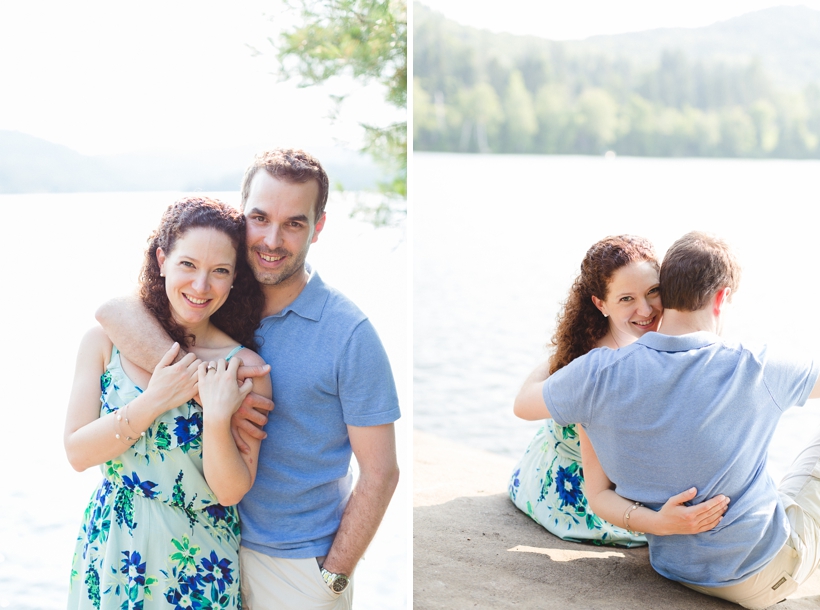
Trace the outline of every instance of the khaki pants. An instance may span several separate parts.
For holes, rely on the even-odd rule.
[[[798,456],[781,483],[779,491],[791,528],[791,534],[785,545],[764,569],[743,582],[726,587],[710,588],[691,585],[685,585],[702,593],[735,602],[744,607],[757,610],[766,608],[783,600],[805,582],[820,565],[820,432],[805,450]]]
[[[298,559],[290,559],[271,557],[244,547],[240,547],[240,564],[241,590],[244,610],[352,610],[353,580],[342,594],[333,593],[322,578],[316,558]]]

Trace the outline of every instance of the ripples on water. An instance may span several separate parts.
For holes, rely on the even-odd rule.
[[[414,356],[414,427],[517,459],[540,424],[516,419],[511,410],[513,397],[529,372],[548,356],[545,347],[553,331],[555,318],[587,249],[597,240],[611,234],[632,233],[652,239],[660,257],[672,242],[690,230],[714,231],[734,245],[745,270],[724,336],[767,343],[820,356],[820,334],[814,311],[820,292],[817,275],[816,226],[810,220],[820,202],[816,185],[820,164],[816,161],[602,158],[591,157],[460,155],[417,153],[413,156]],[[782,420],[770,452],[770,471],[778,478],[813,431],[820,429],[820,403],[810,400],[805,410],[791,409]]]
[[[181,195],[176,193],[116,193],[112,194],[0,195],[6,218],[0,225],[0,256],[5,263],[3,300],[4,348],[0,356],[0,387],[4,388],[0,422],[0,609],[48,610],[65,608],[72,553],[83,511],[100,476],[98,468],[76,474],[67,463],[62,442],[66,409],[80,337],[94,323],[93,312],[103,300],[132,291],[147,237],[157,224],[163,210]],[[403,229],[378,229],[346,218],[351,203],[335,192],[328,205],[328,221],[319,241],[312,246],[309,258],[327,282],[343,291],[370,316],[391,359],[404,417],[396,423],[399,464],[408,473],[410,425],[406,369],[407,337],[407,250]],[[402,478],[381,527],[356,574],[356,608],[404,610],[410,571],[408,560],[409,479]],[[231,204],[238,200],[238,193],[215,194]]]

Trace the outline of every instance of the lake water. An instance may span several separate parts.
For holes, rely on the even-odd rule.
[[[94,323],[93,312],[103,300],[133,291],[147,238],[167,206],[181,196],[177,193],[97,193],[48,195],[0,195],[0,204],[6,215],[0,226],[0,256],[5,270],[1,303],[5,346],[0,355],[0,464],[0,608],[19,610],[65,609],[70,564],[81,515],[100,476],[98,468],[78,474],[68,466],[63,447],[64,418],[80,336]],[[380,529],[356,573],[356,608],[375,610],[407,608],[411,571],[409,556],[410,517],[409,506],[410,407],[409,402],[407,242],[404,227],[379,229],[348,218],[349,197],[334,192],[328,205],[328,220],[319,241],[312,246],[308,260],[320,271],[324,280],[343,291],[369,315],[380,335],[391,360],[404,416],[396,426],[399,460],[404,474]],[[238,202],[238,193],[208,193],[230,203]]]
[[[415,153],[412,158],[414,370],[414,427],[518,459],[541,423],[520,421],[512,415],[512,401],[527,374],[548,355],[545,347],[554,329],[555,318],[589,246],[607,235],[633,233],[653,240],[659,256],[680,236],[693,229],[719,233],[735,247],[743,267],[743,276],[724,335],[820,356],[820,327],[816,313],[820,295],[816,216],[820,207],[820,161],[606,158],[561,156],[465,155]],[[820,401],[810,401],[803,409],[790,409],[781,421],[771,449],[769,469],[777,480],[812,433],[820,428]]]

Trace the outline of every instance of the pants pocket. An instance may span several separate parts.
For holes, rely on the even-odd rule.
[[[778,576],[765,590],[746,598],[734,600],[741,606],[754,610],[761,610],[779,602],[785,599],[797,590],[798,584],[789,573],[783,571]]]

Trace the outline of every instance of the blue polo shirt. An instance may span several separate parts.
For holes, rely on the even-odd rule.
[[[699,493],[692,503],[698,503],[722,493],[731,498],[730,506],[719,526],[697,535],[648,536],[651,564],[661,575],[686,583],[712,587],[738,583],[764,568],[785,543],[790,530],[777,489],[766,468],[768,446],[783,410],[806,402],[820,371],[814,362],[775,355],[766,348],[754,349],[726,342],[707,331],[672,337],[652,332],[619,351],[601,347],[575,360],[544,382],[543,394],[548,410],[558,424],[580,423],[588,434],[606,474],[617,487],[618,494],[657,510],[672,496],[695,486]]]
[[[331,546],[352,488],[351,449],[346,426],[375,426],[394,422],[400,415],[396,390],[389,362],[378,335],[365,315],[346,297],[324,283],[316,272],[312,270],[308,283],[297,298],[281,312],[263,319],[257,333],[260,355],[271,367],[274,407],[265,429],[269,436],[262,442],[255,484],[239,505],[242,527],[242,545],[273,557],[304,558],[326,555]]]

